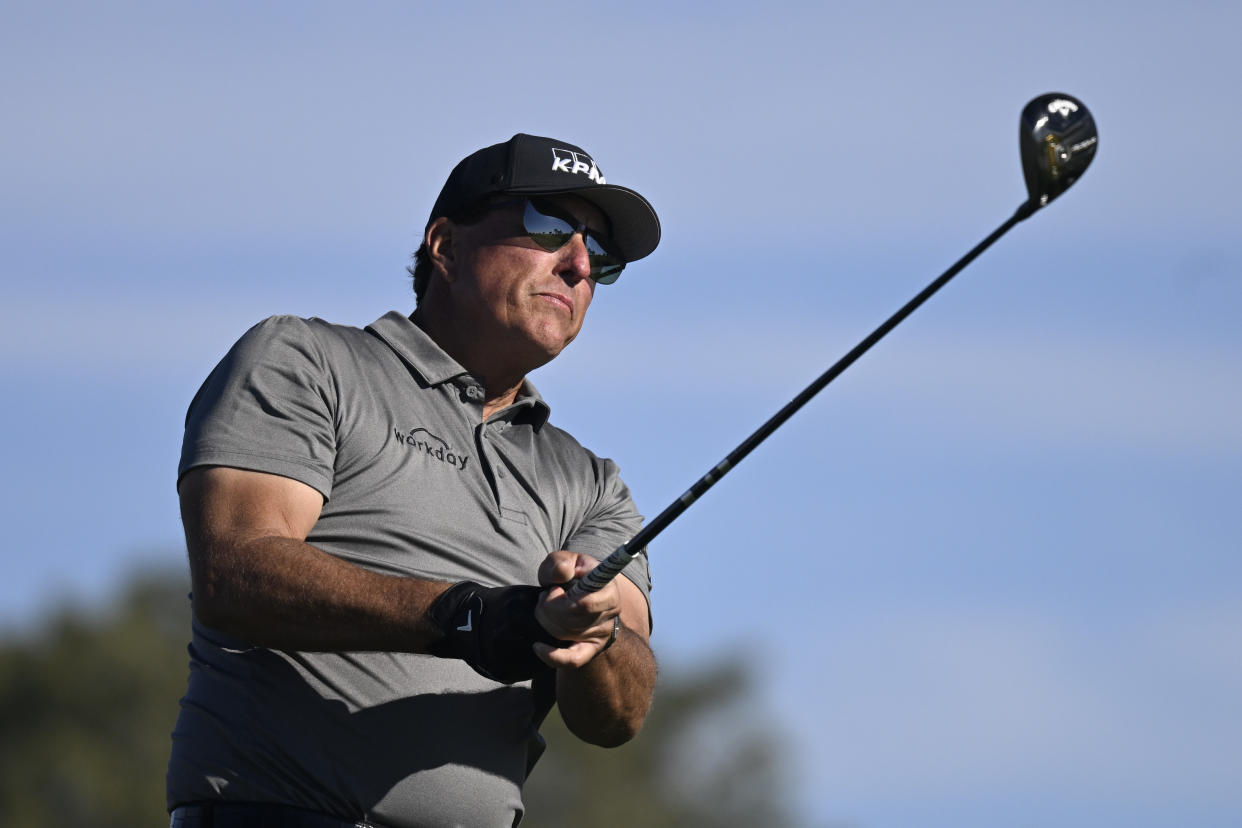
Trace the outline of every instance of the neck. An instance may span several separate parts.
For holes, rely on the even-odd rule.
[[[487,418],[497,411],[511,405],[515,400],[525,381],[526,371],[508,359],[506,349],[465,334],[461,326],[439,314],[428,312],[421,304],[410,317],[434,342],[484,386],[483,419]]]

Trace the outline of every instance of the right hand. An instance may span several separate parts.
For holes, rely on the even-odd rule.
[[[536,651],[546,664],[552,667],[580,668],[595,658],[611,641],[614,629],[614,619],[621,614],[621,592],[615,580],[598,591],[577,595],[572,594],[571,583],[589,574],[600,563],[594,557],[562,550],[550,554],[541,565],[539,572],[540,584],[548,588],[546,595],[536,606],[535,617],[541,627],[563,642],[557,647],[536,646]]]

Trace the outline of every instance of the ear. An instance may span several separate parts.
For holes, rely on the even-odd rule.
[[[438,217],[426,229],[424,240],[427,246],[428,255],[434,270],[447,281],[451,282],[454,277],[454,240],[453,235],[455,228],[451,220],[446,217]]]

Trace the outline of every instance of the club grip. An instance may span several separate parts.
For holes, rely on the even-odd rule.
[[[581,579],[575,582],[569,591],[570,597],[577,597],[598,591],[606,586],[636,557],[628,551],[628,544],[623,544],[606,558],[593,570]]]

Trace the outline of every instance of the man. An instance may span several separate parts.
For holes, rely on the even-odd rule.
[[[192,575],[194,615],[190,679],[173,737],[166,792],[174,826],[513,826],[522,818],[521,785],[543,746],[536,729],[553,703],[576,736],[602,746],[620,745],[639,731],[650,703],[657,669],[648,643],[650,582],[644,555],[600,592],[571,599],[565,588],[638,530],[642,522],[613,462],[598,458],[547,421],[549,409],[525,377],[575,339],[598,284],[614,281],[625,263],[647,256],[659,243],[659,219],[642,195],[608,183],[584,150],[564,142],[521,134],[466,157],[451,173],[432,211],[413,271],[418,305],[410,318],[392,311],[363,330],[293,317],[273,317],[249,330],[210,375],[189,408],[178,482]]]

